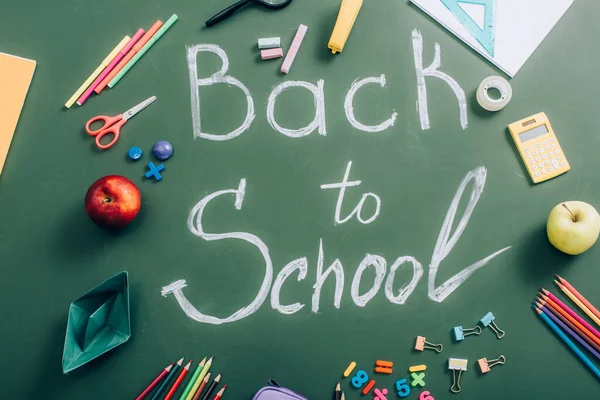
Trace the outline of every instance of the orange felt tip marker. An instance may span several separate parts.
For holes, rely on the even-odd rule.
[[[105,78],[97,86],[94,91],[98,94],[105,88],[108,84],[122,69],[135,55],[154,35],[161,27],[164,23],[158,19],[147,32],[138,40],[130,51],[126,55]]]

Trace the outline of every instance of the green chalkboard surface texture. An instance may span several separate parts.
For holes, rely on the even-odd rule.
[[[215,355],[211,370],[228,387],[223,399],[248,399],[271,379],[314,400],[330,399],[339,380],[348,400],[362,397],[342,373],[352,360],[395,399],[394,382],[409,377],[408,366],[426,364],[425,387],[435,399],[533,399],[600,398],[600,383],[530,308],[541,285],[571,304],[553,284],[554,273],[563,276],[593,303],[600,306],[600,245],[578,256],[563,255],[548,242],[545,225],[551,209],[563,201],[580,200],[600,208],[598,96],[600,58],[593,46],[600,38],[600,2],[580,0],[572,6],[512,80],[513,98],[501,112],[487,112],[477,104],[475,91],[485,77],[503,74],[408,1],[365,1],[342,52],[333,56],[327,46],[340,6],[340,0],[296,0],[281,11],[252,4],[209,29],[203,22],[233,2],[228,0],[118,1],[4,1],[0,9],[0,51],[38,61],[37,67],[0,181],[0,340],[2,399],[134,399],[165,366],[183,357],[196,361]],[[129,273],[132,336],[126,343],[65,375],[60,368],[70,303],[121,270]],[[83,105],[65,109],[64,103],[122,37],[174,14],[180,17],[114,88],[93,96]],[[545,111],[572,168],[568,173],[533,186],[508,131],[509,123]],[[99,228],[85,215],[84,196],[91,183],[111,173],[132,179],[142,193],[142,209],[133,223],[117,234]],[[83,128],[95,115],[115,115],[152,96],[158,100],[126,125],[117,144],[103,152]],[[309,28],[288,75],[280,73],[282,60],[261,61],[257,38],[280,37],[285,54],[301,23]],[[439,44],[441,71],[456,81],[466,100],[463,108],[446,80],[426,75],[427,104],[420,103],[415,56],[428,68]],[[159,163],[150,150],[158,140],[168,140],[174,149],[159,182],[144,177],[147,162]],[[489,328],[455,343],[453,327],[473,328],[488,311],[507,335],[499,340]],[[468,369],[461,375],[461,394],[452,394],[448,358],[468,359]],[[416,336],[444,345],[443,353],[413,350]],[[495,359],[504,354],[507,363],[481,375],[477,359]],[[375,360],[394,361],[392,375],[374,373]],[[135,145],[144,151],[140,161],[130,161],[126,152]],[[421,391],[414,387],[409,399],[417,399]]]

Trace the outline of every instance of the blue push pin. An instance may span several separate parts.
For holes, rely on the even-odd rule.
[[[505,332],[498,327],[495,322],[494,323],[495,318],[492,312],[489,312],[483,316],[480,321],[480,322],[484,327],[488,327],[488,326],[493,330],[499,340],[505,336]]]
[[[162,180],[162,175],[161,177],[160,172],[164,170],[165,168],[163,164],[160,164],[157,166],[154,165],[153,162],[148,162],[147,166],[150,170],[145,173],[145,177],[149,179],[153,177],[158,181]]]
[[[481,327],[477,326],[473,328],[465,329],[464,330],[462,326],[457,326],[453,328],[453,330],[454,336],[456,341],[460,341],[464,340],[465,336],[474,335],[472,334],[479,335],[481,334]]]
[[[141,148],[134,146],[135,147],[131,147],[128,152],[128,155],[131,160],[135,161],[139,160],[142,156],[143,153]]]

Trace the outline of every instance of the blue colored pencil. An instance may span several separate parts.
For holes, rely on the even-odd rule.
[[[161,385],[158,390],[152,398],[152,400],[159,400],[162,396],[163,398],[165,393],[168,388],[169,388],[171,380],[172,380],[180,369],[181,369],[184,358],[181,358],[174,366],[169,374],[165,379]]]
[[[541,309],[548,317],[565,331],[572,337],[576,340],[583,346],[599,360],[600,360],[600,354],[593,348],[581,337],[560,320],[554,315],[544,306]]]
[[[584,362],[592,371],[600,380],[600,369],[597,368],[581,351],[564,333],[543,311],[534,307],[536,311],[540,316],[555,332],[571,349],[580,359],[583,363]]]

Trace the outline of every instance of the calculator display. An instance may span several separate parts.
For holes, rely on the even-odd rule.
[[[537,127],[519,134],[519,139],[522,143],[538,137],[543,135],[549,133],[548,129],[545,124],[542,125]]]

